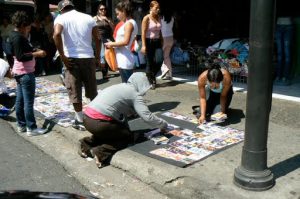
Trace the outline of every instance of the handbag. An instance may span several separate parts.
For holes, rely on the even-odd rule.
[[[132,43],[131,48],[131,52],[139,52],[142,46],[139,41],[135,38]]]
[[[116,56],[114,48],[105,48],[105,59],[111,70],[115,72],[115,71],[119,70],[118,69],[117,63]]]

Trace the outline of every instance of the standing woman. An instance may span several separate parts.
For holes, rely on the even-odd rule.
[[[128,0],[123,0],[117,4],[115,9],[117,17],[120,21],[123,21],[123,24],[117,29],[116,35],[115,42],[108,42],[104,44],[108,48],[115,48],[117,62],[121,78],[123,83],[126,83],[129,78],[133,73],[134,65],[135,62],[133,53],[131,51],[131,47],[134,40],[137,34],[138,30],[137,25],[135,21],[132,17],[133,9],[131,2]]]
[[[170,53],[174,43],[173,35],[173,31],[174,19],[172,11],[170,8],[166,8],[166,6],[162,6],[161,12],[160,13],[162,17],[161,20],[161,31],[163,39],[163,54],[164,59],[163,63],[161,67],[162,74],[161,78],[164,80],[172,80],[172,66],[170,57]]]
[[[32,45],[28,42],[28,35],[30,31],[31,27],[31,22],[28,15],[23,11],[17,11],[12,18],[12,23],[15,27],[10,36],[10,40],[13,50],[13,55],[14,61],[12,73],[13,73],[17,82],[17,87],[16,102],[15,106],[17,122],[17,131],[21,133],[26,131],[28,136],[32,136],[42,134],[46,132],[46,129],[37,128],[33,107],[34,106],[35,90],[35,77],[34,73],[35,69],[35,58],[40,57],[45,57],[47,53],[43,50],[37,49],[33,49]]]
[[[146,54],[147,63],[146,68],[146,72],[148,76],[150,79],[152,85],[152,89],[155,89],[156,85],[156,75],[160,69],[161,65],[162,64],[160,60],[155,60],[155,58],[156,50],[161,48],[161,22],[159,14],[160,8],[159,3],[156,1],[151,1],[150,4],[150,13],[146,15],[143,19],[142,24],[142,45],[141,52],[145,54]]]
[[[200,98],[200,112],[201,114],[199,118],[199,123],[201,124],[205,122],[207,116],[209,116],[213,114],[218,113],[226,114],[227,111],[232,99],[233,93],[232,81],[230,73],[226,69],[221,69],[219,64],[214,63],[209,69],[201,73],[198,79],[198,86]]]
[[[111,19],[107,17],[107,11],[106,6],[102,3],[100,3],[98,7],[98,11],[96,16],[93,17],[97,24],[100,37],[101,41],[101,48],[100,59],[100,63],[103,79],[109,78],[108,77],[108,65],[104,57],[104,53],[105,49],[103,44],[109,41],[114,41],[113,37],[113,33],[114,25]]]

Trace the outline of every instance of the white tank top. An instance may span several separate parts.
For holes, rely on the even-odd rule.
[[[132,23],[133,27],[133,30],[130,38],[130,42],[126,46],[118,47],[115,48],[117,62],[118,64],[118,68],[125,69],[133,69],[134,65],[134,56],[131,50],[132,43],[137,34],[138,30],[137,24],[136,24],[135,20],[131,19],[129,20],[128,20],[117,30],[115,42],[116,40],[116,42],[124,40],[125,32],[125,27],[127,23]]]
[[[163,17],[161,20],[161,32],[163,37],[166,37],[173,36],[173,32],[174,18],[172,17],[170,22],[168,24],[164,19]]]

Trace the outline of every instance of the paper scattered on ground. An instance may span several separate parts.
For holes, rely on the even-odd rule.
[[[211,120],[220,121],[225,121],[227,118],[227,114],[225,114],[221,112],[217,113],[216,113],[212,115],[211,116]]]
[[[152,154],[177,161],[182,162],[186,164],[191,164],[204,158],[212,154],[229,146],[240,142],[244,140],[244,131],[228,127],[218,126],[214,121],[209,123],[205,123],[199,126],[198,125],[199,131],[196,132],[189,129],[176,130],[176,136],[180,138],[180,139],[170,143],[160,148],[150,151],[150,154]],[[176,115],[172,114],[166,114],[170,116],[175,116],[172,118],[182,118],[186,121],[186,117],[180,116],[177,112]],[[187,120],[191,121],[190,119]]]
[[[36,96],[44,95],[48,95],[54,93],[56,93],[67,92],[66,88],[61,84],[56,82],[51,81],[41,77],[37,77],[36,80],[36,88],[35,93],[36,91]],[[8,79],[10,80],[5,80],[5,83],[7,87],[8,91],[8,93],[15,93],[17,84],[15,79]]]
[[[155,145],[166,144],[170,141],[169,140],[166,136],[160,135],[156,136],[151,138],[151,139],[154,143]]]
[[[189,122],[196,124],[198,123],[198,122],[197,118],[192,118],[188,116],[185,116],[175,112],[166,112],[162,114],[162,115],[173,118],[180,120],[186,121]]]

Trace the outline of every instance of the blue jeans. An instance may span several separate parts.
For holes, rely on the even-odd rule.
[[[35,82],[35,78],[34,73],[31,73],[23,75],[17,76],[15,78],[17,82],[17,88],[16,99],[15,108],[16,112],[17,124],[20,128],[25,126],[30,129],[34,129],[37,128],[36,122],[34,114],[34,110],[33,105],[34,107],[35,89],[36,85]]]
[[[127,83],[128,80],[133,73],[133,69],[120,69],[119,67],[119,72],[121,77],[122,83]]]
[[[277,25],[276,28],[275,36],[277,48],[277,59],[276,76],[279,78],[286,77],[284,78],[289,78],[291,65],[291,47],[293,35],[293,26],[291,25]]]

